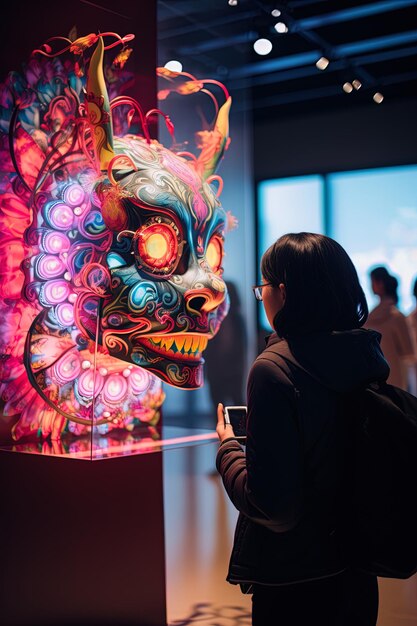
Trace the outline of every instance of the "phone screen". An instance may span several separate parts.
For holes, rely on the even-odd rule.
[[[230,423],[233,428],[236,437],[241,437],[246,438],[246,426],[247,406],[225,406],[225,422]]]

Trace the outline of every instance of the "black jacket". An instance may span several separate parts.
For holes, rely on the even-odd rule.
[[[217,467],[229,496],[240,513],[236,529],[233,548],[227,580],[233,583],[254,582],[266,584],[283,584],[325,577],[343,571],[347,565],[341,519],[343,513],[345,484],[349,479],[349,420],[341,418],[340,403],[344,393],[376,380],[386,379],[390,371],[379,347],[380,335],[373,331],[359,329],[352,331],[310,334],[286,342],[274,335],[270,337],[266,348],[254,362],[248,378],[248,408],[246,453],[236,440],[227,441],[220,446],[217,457]]]

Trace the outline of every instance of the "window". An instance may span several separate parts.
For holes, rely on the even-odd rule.
[[[263,181],[258,186],[258,265],[263,252],[283,233],[307,231],[323,233],[337,240],[346,250],[354,262],[370,308],[374,307],[377,302],[369,287],[369,269],[376,265],[386,265],[391,273],[399,279],[400,309],[405,313],[410,311],[414,304],[411,295],[412,286],[417,274],[417,165],[337,173],[323,176],[316,175]],[[260,321],[263,328],[270,328],[262,310]]]
[[[323,176],[315,176],[296,177],[277,180],[265,181],[259,184],[258,195],[258,267],[263,252],[282,235],[286,233],[302,231],[324,233],[323,188]],[[266,318],[262,305],[260,311],[260,322],[262,327],[269,328],[269,324]]]
[[[335,239],[347,250],[355,265],[370,308],[374,307],[378,300],[370,290],[369,269],[376,265],[385,265],[399,280],[400,309],[407,313],[413,306],[411,294],[412,284],[417,274],[417,167],[413,166],[360,171],[328,175],[329,197],[332,229],[331,236]]]

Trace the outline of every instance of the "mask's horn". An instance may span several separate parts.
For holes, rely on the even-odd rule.
[[[226,101],[219,110],[217,116],[213,130],[207,138],[207,133],[198,133],[201,140],[199,147],[203,148],[197,160],[197,170],[202,174],[203,179],[207,179],[210,175],[214,173],[227,146],[229,135],[229,113],[232,100],[230,95]]]
[[[87,94],[86,96],[88,116],[92,131],[94,145],[97,161],[101,170],[107,170],[108,165],[111,160],[115,156],[113,148],[113,134],[110,107],[104,76],[103,67],[104,45],[102,37],[100,37],[90,61],[87,82]]]

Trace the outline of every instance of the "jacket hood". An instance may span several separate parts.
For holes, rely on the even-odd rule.
[[[389,373],[389,366],[384,357],[380,347],[381,334],[373,330],[359,329],[347,331],[338,331],[314,333],[288,339],[289,356],[285,355],[286,359],[305,370],[323,385],[338,392],[345,392],[360,388],[378,380],[387,380]],[[271,336],[272,343],[281,340],[276,336]]]

